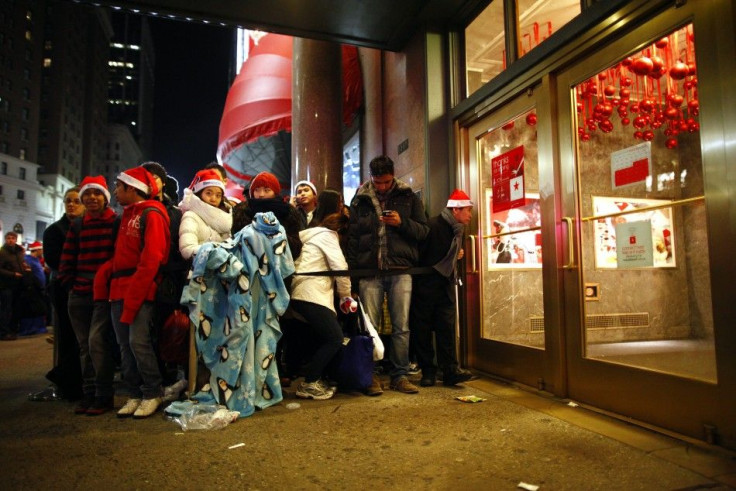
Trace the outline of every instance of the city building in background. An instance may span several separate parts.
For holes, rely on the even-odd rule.
[[[113,36],[110,44],[108,94],[108,122],[127,126],[145,157],[150,158],[152,146],[153,112],[153,101],[155,81],[155,57],[150,27],[147,17],[121,11],[113,11],[111,15],[113,30]]]

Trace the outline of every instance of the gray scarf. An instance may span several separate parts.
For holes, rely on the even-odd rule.
[[[452,228],[454,233],[454,237],[447,253],[437,264],[432,266],[435,270],[446,278],[455,279],[457,272],[457,256],[461,246],[464,230],[464,225],[457,221],[449,208],[444,208],[440,215]]]

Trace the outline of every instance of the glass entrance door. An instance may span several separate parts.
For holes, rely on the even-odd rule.
[[[477,175],[471,186],[477,209],[477,230],[474,237],[478,247],[474,259],[478,292],[470,311],[479,312],[479,321],[474,336],[477,355],[474,360],[475,367],[506,376],[535,387],[545,387],[545,282],[543,272],[544,242],[542,213],[550,205],[550,196],[540,192],[550,175],[549,168],[540,169],[540,155],[549,156],[549,148],[539,145],[537,137],[540,106],[537,95],[544,90],[540,87],[515,99],[471,127],[469,137],[469,164]]]
[[[729,384],[719,378],[717,306],[713,298],[712,219],[709,215],[713,184],[706,179],[718,152],[706,144],[706,114],[718,119],[717,81],[700,72],[700,52],[715,39],[691,16],[673,9],[564,72],[557,80],[559,95],[560,118],[560,173],[562,183],[575,191],[561,195],[562,220],[572,224],[574,232],[569,248],[572,261],[564,277],[564,292],[568,397],[701,439],[716,439],[719,431],[733,431],[733,407],[724,406]]]

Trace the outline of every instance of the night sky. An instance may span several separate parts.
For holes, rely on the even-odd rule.
[[[195,172],[216,158],[219,124],[230,83],[230,76],[234,45],[234,33],[232,29],[195,23],[151,18],[151,27],[156,53],[156,79],[154,109],[154,138],[152,159],[160,162],[179,182],[180,191],[190,183]]]

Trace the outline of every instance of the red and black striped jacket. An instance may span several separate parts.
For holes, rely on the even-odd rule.
[[[100,217],[93,217],[88,214],[76,220],[81,220],[81,225],[72,223],[65,240],[59,268],[59,279],[66,288],[82,294],[91,294],[93,285],[94,277],[100,266],[114,255],[114,242],[119,224],[116,213],[108,207],[104,211]]]

